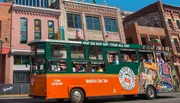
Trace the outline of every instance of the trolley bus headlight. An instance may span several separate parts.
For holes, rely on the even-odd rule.
[[[45,92],[46,92],[46,90],[42,90]]]

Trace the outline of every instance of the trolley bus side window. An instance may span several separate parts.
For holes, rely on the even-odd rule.
[[[75,45],[71,45],[71,58],[74,59],[84,59],[85,57],[85,47],[83,46]]]
[[[120,59],[121,57],[121,62],[138,62],[138,57],[136,56],[138,56],[135,49],[120,49],[121,56]]]
[[[48,61],[48,66],[49,64],[48,69],[48,71],[51,72],[57,72],[55,73],[60,72],[66,72],[67,68],[67,64],[66,66],[67,62],[66,63],[67,56],[67,52],[66,45],[64,44],[51,44],[51,58],[53,59],[49,60]]]

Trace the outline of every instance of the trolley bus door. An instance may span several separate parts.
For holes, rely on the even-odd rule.
[[[103,51],[105,52],[105,56],[103,57],[105,57],[107,62],[106,63],[106,72],[110,73],[111,74],[117,74],[119,70],[120,65],[119,64],[120,62],[119,61],[120,57],[119,59],[120,55],[120,53],[119,49],[115,48],[107,48]]]

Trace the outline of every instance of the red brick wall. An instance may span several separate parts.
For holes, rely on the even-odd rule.
[[[8,35],[8,41],[3,44],[3,47],[8,47],[9,49],[10,45],[10,42],[11,38],[10,40],[11,30],[11,4],[9,3],[0,3],[0,21],[2,22],[1,25],[1,34],[0,39],[4,41],[5,41],[5,35]]]

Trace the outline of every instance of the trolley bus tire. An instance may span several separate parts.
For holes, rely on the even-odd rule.
[[[83,91],[81,89],[75,88],[76,89],[72,89],[70,93],[70,102],[73,103],[83,103],[85,99],[85,95]]]
[[[153,86],[148,86],[146,90],[146,98],[150,100],[155,99],[157,97],[157,93],[155,89],[154,90]]]

